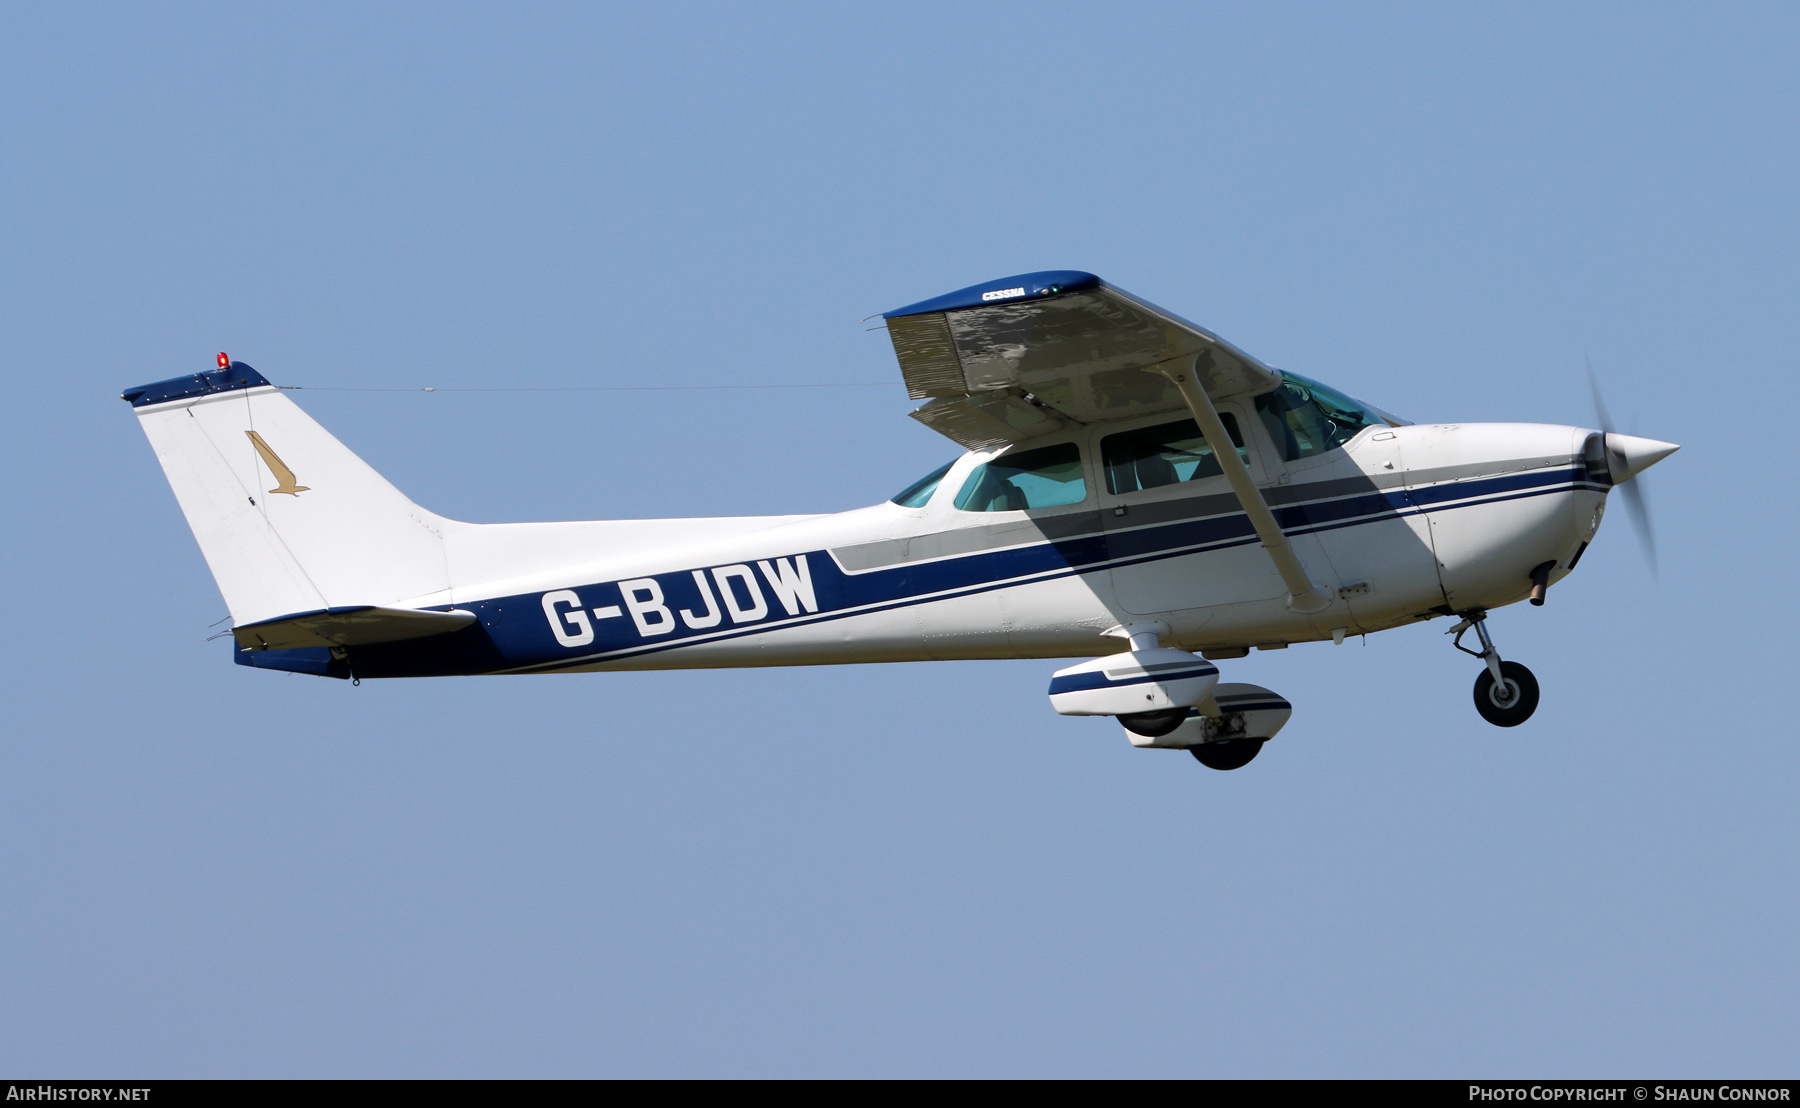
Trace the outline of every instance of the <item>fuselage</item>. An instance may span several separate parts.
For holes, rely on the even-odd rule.
[[[1247,402],[1220,405],[1247,437],[1240,452],[1314,582],[1334,598],[1324,610],[1304,615],[1288,609],[1285,589],[1223,477],[1196,468],[1187,478],[1122,483],[1108,445],[1123,434],[1169,421],[1168,415],[1091,426],[957,459],[927,495],[832,515],[472,526],[439,519],[450,588],[405,599],[403,606],[472,611],[478,622],[456,633],[332,651],[238,651],[244,664],[360,677],[824,664],[951,659],[1095,656],[1126,648],[1107,628],[1153,618],[1169,625],[1168,643],[1216,657],[1398,627],[1452,612],[1492,608],[1525,599],[1541,566],[1553,583],[1571,570],[1598,526],[1610,482],[1583,456],[1590,429],[1536,424],[1373,425],[1333,448],[1291,459]],[[1001,498],[972,502],[970,483],[998,453],[1014,458],[1038,450],[1080,463],[1059,473],[1066,503],[1013,509]]]

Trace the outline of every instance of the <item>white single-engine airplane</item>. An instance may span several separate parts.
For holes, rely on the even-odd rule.
[[[886,313],[887,326],[919,420],[969,451],[881,504],[840,514],[473,525],[417,507],[249,366],[219,354],[219,369],[126,391],[229,607],[239,665],[344,678],[825,664],[946,659],[1099,657],[1053,673],[1048,696],[1060,714],[1117,716],[1133,746],[1184,749],[1216,770],[1246,765],[1289,719],[1290,703],[1257,685],[1220,684],[1215,660],[1456,616],[1454,645],[1485,662],[1473,692],[1479,714],[1500,727],[1523,723],[1539,701],[1534,676],[1496,651],[1484,624],[1489,610],[1543,594],[1574,568],[1599,527],[1608,491],[1676,450],[1676,445],[1599,430],[1539,424],[1414,425],[1306,378],[1273,369],[1206,330],[1081,271],[1045,271],[982,284]],[[1482,650],[1461,646],[1473,628]]]

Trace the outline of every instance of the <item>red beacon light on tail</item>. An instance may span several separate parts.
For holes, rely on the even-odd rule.
[[[217,354],[216,362],[219,369],[227,369],[230,365],[230,358],[224,351]]]

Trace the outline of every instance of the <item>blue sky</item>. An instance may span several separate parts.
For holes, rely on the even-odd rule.
[[[1787,475],[1797,326],[1797,15],[1791,5],[997,5],[13,5],[0,44],[0,321],[11,416],[0,442],[11,598],[0,769],[0,1071],[60,1076],[1189,1076],[1766,1075],[1792,1072],[1800,1035],[1793,693],[1795,500]],[[823,390],[599,393],[299,392],[300,403],[422,505],[471,521],[833,511],[882,500],[956,451],[912,420],[886,338],[862,317],[991,277],[1044,268],[1088,268],[1287,367],[1418,420],[1591,422],[1585,351],[1623,428],[1684,444],[1649,476],[1662,569],[1653,579],[1620,512],[1548,605],[1496,614],[1499,645],[1539,674],[1544,705],[1524,728],[1491,729],[1468,703],[1475,670],[1433,624],[1225,664],[1296,703],[1291,726],[1245,771],[1211,773],[1181,754],[1130,749],[1112,725],[1049,711],[1046,661],[348,683],[242,669],[208,633],[225,609],[119,390],[206,367],[224,349],[281,383],[332,389],[855,383]]]

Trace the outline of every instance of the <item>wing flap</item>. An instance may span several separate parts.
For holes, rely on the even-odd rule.
[[[988,450],[1048,433],[1067,425],[1066,421],[1045,408],[1011,392],[989,392],[957,397],[935,398],[909,414],[914,418],[970,450]]]
[[[356,646],[423,638],[458,630],[476,621],[475,613],[462,610],[436,611],[368,606],[358,606],[301,613],[233,628],[233,635],[240,648],[263,650],[281,650],[335,646]]]

